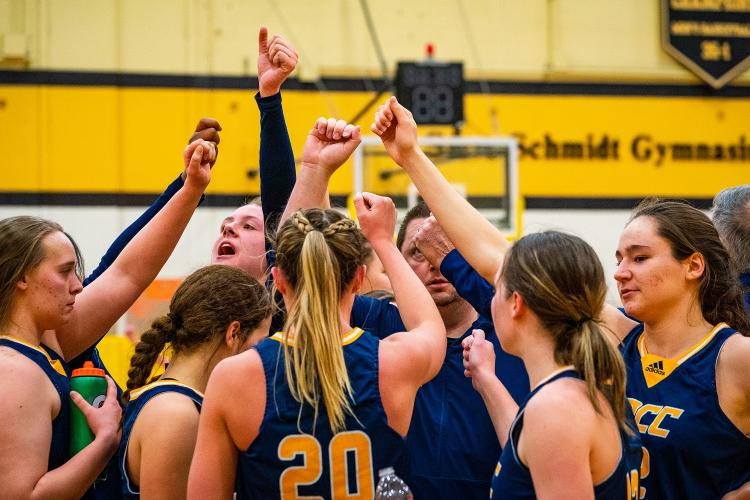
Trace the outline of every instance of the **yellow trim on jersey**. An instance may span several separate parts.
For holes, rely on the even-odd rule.
[[[348,345],[353,343],[365,332],[360,328],[356,327],[347,333],[342,337],[342,345]],[[291,339],[284,340],[284,332],[277,332],[268,337],[271,339],[290,346],[294,346],[293,340]]]
[[[716,325],[699,341],[686,351],[686,353],[676,359],[677,365],[681,364],[694,355],[707,345],[714,336],[721,330],[729,327],[726,323],[722,322]],[[640,335],[638,342],[638,349],[641,356],[648,354],[645,344],[645,332]],[[662,358],[665,359],[675,359],[673,358]]]
[[[648,353],[645,343],[645,333],[640,334],[637,345],[639,351],[644,378],[649,388],[657,384],[668,377],[675,369],[694,355],[701,351],[714,337],[721,330],[728,327],[727,323],[721,322],[713,327],[706,335],[690,348],[681,356],[677,358],[668,358]]]
[[[158,380],[156,381],[141,387],[131,392],[130,397],[130,401],[134,401],[136,399],[148,390],[156,387],[165,386],[178,386],[189,389],[197,393],[200,397],[204,397],[204,394],[190,386],[181,382],[173,380]]]
[[[46,351],[39,346],[34,345],[22,340],[6,335],[1,335],[0,339],[10,340],[11,341],[25,346],[35,350],[43,354],[50,364],[55,371],[61,375],[68,377],[68,374],[65,370],[60,360],[52,359]]]
[[[573,370],[575,369],[574,365],[566,365],[552,372],[539,381],[531,390],[533,390],[545,383],[552,378],[561,373],[568,370]]]

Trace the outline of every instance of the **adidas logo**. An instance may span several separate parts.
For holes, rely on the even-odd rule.
[[[665,371],[663,369],[663,361],[659,361],[648,365],[645,369],[645,371],[647,371],[663,376],[665,375]]]

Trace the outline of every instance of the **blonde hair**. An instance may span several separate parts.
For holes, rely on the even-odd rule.
[[[331,430],[335,433],[345,429],[346,415],[353,415],[351,401],[353,394],[344,359],[340,329],[339,303],[343,292],[350,284],[363,260],[363,237],[355,223],[334,210],[308,209],[297,212],[279,228],[276,242],[277,266],[282,270],[293,289],[295,298],[288,311],[284,329],[284,347],[286,376],[292,396],[298,401],[312,406],[317,419],[320,398],[324,403]]]
[[[556,362],[563,364],[572,364],[585,383],[590,401],[597,412],[601,413],[597,392],[601,392],[608,402],[620,426],[625,429],[625,395],[626,373],[622,357],[603,332],[598,319],[604,304],[606,288],[602,266],[593,249],[582,238],[555,231],[546,231],[525,236],[514,244],[505,259],[501,275],[508,297],[514,292],[518,292],[554,339],[554,354]]]

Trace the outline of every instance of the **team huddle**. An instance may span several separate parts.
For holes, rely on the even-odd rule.
[[[410,177],[424,201],[409,210],[399,228],[392,200],[369,192],[355,195],[356,222],[329,206],[328,180],[361,143],[361,129],[342,120],[319,118],[307,136],[297,171],[282,109],[280,88],[299,60],[289,42],[260,28],[257,102],[261,116],[260,167],[261,199],[238,208],[224,219],[212,250],[212,263],[188,275],[172,297],[167,315],[156,318],[135,347],[124,393],[108,376],[106,400],[96,408],[71,388],[71,371],[89,361],[105,370],[95,346],[159,273],[175,247],[214,174],[221,128],[217,120],[202,118],[183,154],[184,171],[143,214],[115,240],[97,268],[86,278],[76,242],[55,222],[28,216],[0,219],[0,498],[309,498],[524,499],[528,498],[613,499],[750,499],[750,350],[750,184],[719,192],[711,218],[686,203],[651,199],[635,207],[617,243],[615,278],[623,307],[607,304],[604,269],[592,247],[579,237],[554,230],[528,234],[512,244],[453,188],[418,145],[418,128],[411,114],[393,96],[377,108],[371,127],[392,160]],[[94,437],[90,444],[70,456],[70,408],[81,411]],[[379,476],[397,475],[412,493],[396,496]],[[153,371],[169,352],[164,373]]]

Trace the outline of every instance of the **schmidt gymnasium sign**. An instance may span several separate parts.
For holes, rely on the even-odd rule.
[[[714,88],[720,88],[743,72],[750,64],[750,0],[662,0],[662,42],[665,50]]]
[[[744,134],[729,142],[683,142],[661,141],[649,134],[639,134],[626,141],[622,141],[618,138],[607,134],[598,135],[588,134],[581,140],[561,140],[546,132],[542,137],[531,138],[522,133],[514,134],[518,141],[519,159],[542,160],[611,160],[632,159],[638,162],[648,163],[658,167],[666,163],[699,161],[718,162],[750,162],[750,142]]]

